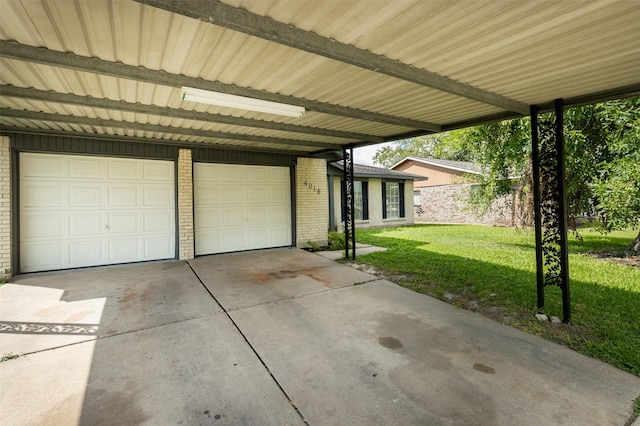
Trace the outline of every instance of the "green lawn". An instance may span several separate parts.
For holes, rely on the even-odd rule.
[[[358,262],[373,265],[390,280],[413,290],[483,314],[504,323],[560,343],[589,356],[601,359],[640,377],[640,268],[597,258],[592,253],[597,252],[622,249],[630,243],[637,232],[627,231],[604,235],[588,230],[582,230],[583,243],[570,237],[569,261],[572,313],[571,325],[541,322],[533,317],[537,310],[534,232],[529,230],[515,232],[512,228],[503,228],[467,225],[418,225],[410,227],[357,231],[357,241],[390,248],[389,250],[358,257]],[[548,287],[545,291],[546,304],[545,313],[562,318],[561,293],[558,287]]]

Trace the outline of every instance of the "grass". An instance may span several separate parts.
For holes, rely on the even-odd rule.
[[[541,322],[533,317],[537,310],[535,257],[535,243],[533,231],[528,230],[516,232],[512,229],[469,225],[418,225],[410,227],[357,231],[358,242],[388,247],[389,250],[358,257],[358,262],[372,265],[390,280],[415,291],[433,296],[458,306],[473,310],[504,323],[562,344],[586,355],[600,359],[640,377],[640,268],[598,258],[594,253],[619,251],[630,243],[638,232],[622,231],[604,235],[588,230],[582,230],[583,242],[570,235],[569,260],[572,318],[571,325]],[[545,292],[545,313],[562,318],[561,290],[556,287],[546,287]]]

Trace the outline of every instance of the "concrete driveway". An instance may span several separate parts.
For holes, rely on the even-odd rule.
[[[395,285],[349,267],[297,249],[278,249],[204,257],[189,262],[179,261],[20,276],[0,288],[0,354],[9,359],[0,363],[0,411],[3,425],[230,424],[280,425],[287,424],[341,425],[475,424],[484,425],[626,425],[632,417],[632,402],[640,393],[640,379],[564,348]]]

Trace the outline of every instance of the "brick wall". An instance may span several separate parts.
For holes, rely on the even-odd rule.
[[[0,279],[11,275],[12,244],[11,203],[11,190],[10,149],[9,138],[5,136],[0,136]]]
[[[296,233],[297,237],[296,246],[301,247],[309,247],[309,241],[322,245],[327,245],[329,215],[328,208],[327,165],[325,160],[301,157],[297,159],[296,174]]]
[[[420,188],[421,196],[421,205],[414,206],[415,222],[440,223],[480,224],[493,225],[511,225],[511,217],[510,197],[504,197],[496,200],[486,214],[480,217],[468,209],[466,201],[471,188],[471,184],[461,184],[457,185],[449,185]]]
[[[178,170],[177,174],[178,186],[178,231],[179,259],[194,259],[194,233],[193,210],[193,172],[192,153],[190,149],[180,149],[177,166]]]

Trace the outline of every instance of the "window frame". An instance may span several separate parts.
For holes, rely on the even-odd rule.
[[[356,218],[357,204],[358,199],[354,198],[354,221],[365,221],[369,220],[369,205],[368,200],[369,196],[368,191],[368,180],[358,179],[354,179],[354,197],[356,192],[355,189],[355,184],[360,182],[361,188],[361,192],[362,214],[362,218]],[[344,222],[345,220],[346,206],[346,197],[344,181],[341,181],[341,221]]]
[[[404,194],[405,186],[405,181],[382,181],[382,207],[383,219],[396,220],[403,219],[406,217],[405,210],[405,198]],[[398,206],[397,210],[398,212],[398,216],[389,216],[388,205],[388,199],[389,185],[398,185]]]

